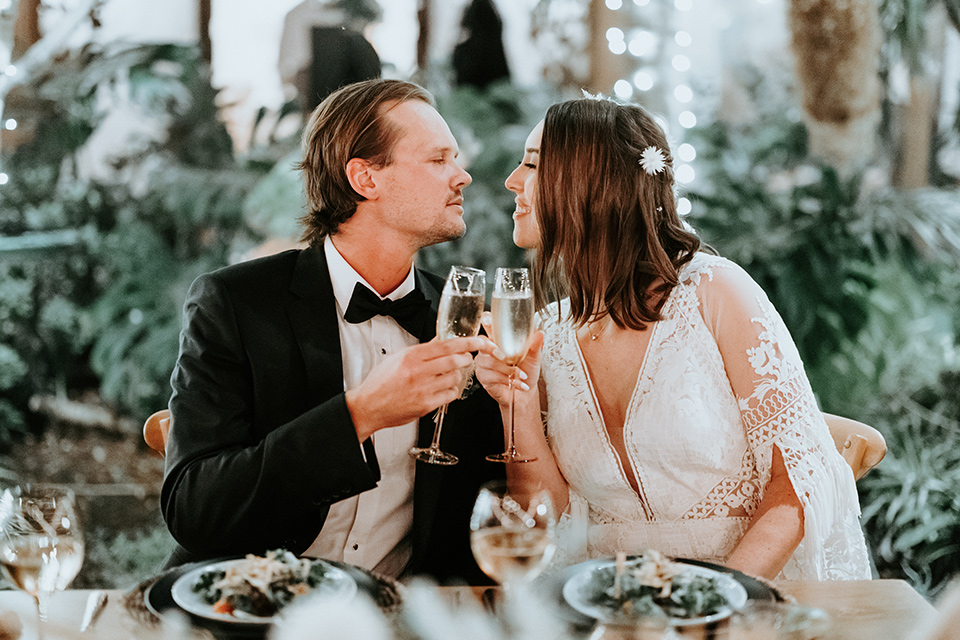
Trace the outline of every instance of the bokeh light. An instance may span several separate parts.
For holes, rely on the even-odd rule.
[[[681,160],[685,162],[689,162],[693,161],[696,157],[696,150],[691,144],[687,143],[683,143],[678,147],[677,151],[677,155]]]
[[[626,80],[620,79],[614,85],[614,92],[620,99],[627,100],[633,95],[633,87],[631,83]]]
[[[690,111],[684,111],[678,115],[678,121],[681,126],[687,129],[693,128],[696,124],[697,120],[695,115]]]
[[[633,80],[634,85],[641,91],[648,91],[653,87],[656,81],[654,74],[646,70],[640,70],[634,75]]]
[[[685,164],[680,164],[675,173],[676,181],[679,183],[686,184],[692,182],[695,177],[695,172],[692,166]]]

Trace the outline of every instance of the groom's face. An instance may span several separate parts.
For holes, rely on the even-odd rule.
[[[462,236],[465,231],[462,190],[473,180],[458,162],[458,146],[445,121],[433,107],[423,101],[411,100],[395,106],[387,112],[387,116],[400,133],[392,152],[393,161],[388,165],[374,170],[382,204],[383,223],[407,239],[417,248],[451,240]]]

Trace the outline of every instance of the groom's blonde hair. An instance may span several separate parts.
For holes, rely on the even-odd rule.
[[[389,79],[374,79],[346,85],[325,98],[311,114],[302,137],[303,159],[297,166],[303,174],[308,211],[300,220],[305,228],[301,240],[313,245],[321,243],[326,236],[336,233],[338,226],[352,216],[363,197],[352,188],[346,174],[347,163],[354,158],[364,159],[379,169],[392,163],[394,146],[402,131],[386,115],[394,106],[410,100],[420,100],[434,106],[433,97],[427,90],[413,83]]]

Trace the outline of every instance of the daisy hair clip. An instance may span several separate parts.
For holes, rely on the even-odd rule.
[[[660,173],[665,169],[666,165],[665,157],[663,151],[659,148],[655,146],[648,146],[642,151],[640,159],[638,162],[647,175],[656,175]]]

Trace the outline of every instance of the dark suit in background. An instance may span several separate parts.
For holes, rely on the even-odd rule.
[[[363,80],[381,77],[381,60],[372,45],[361,33],[340,26],[316,26],[311,29],[312,52],[304,102],[304,113],[308,115],[328,95],[344,85]]]

